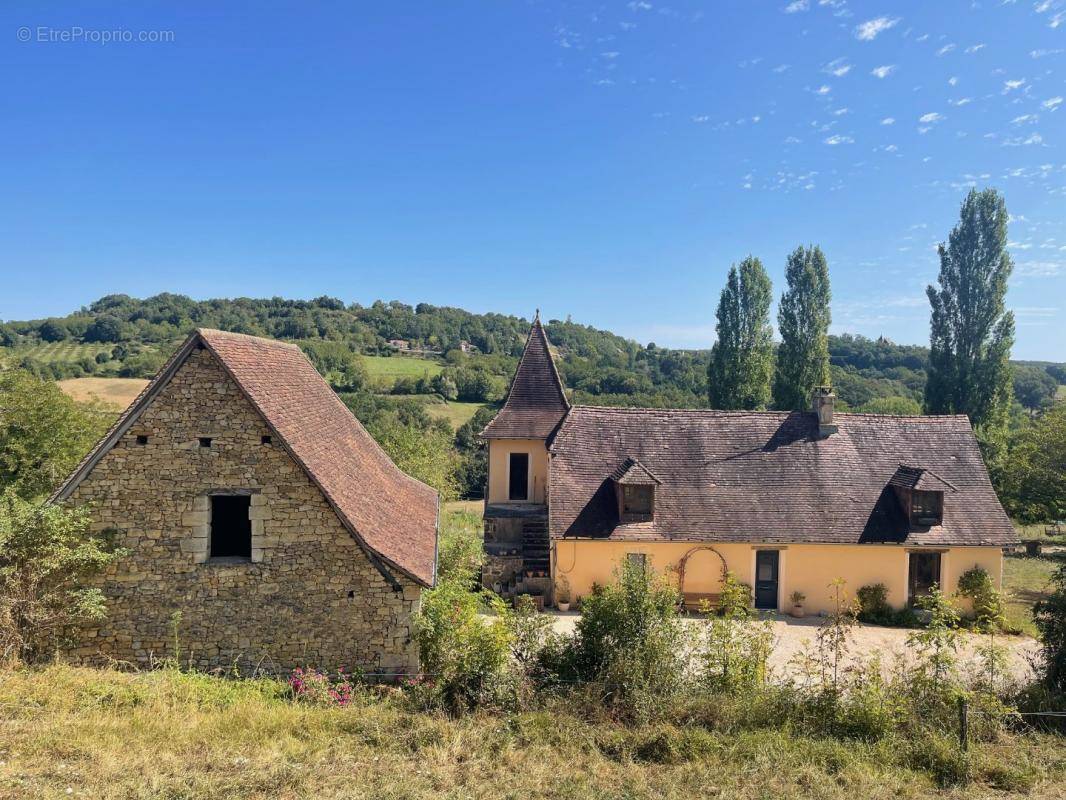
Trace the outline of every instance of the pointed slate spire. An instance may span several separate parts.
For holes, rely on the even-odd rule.
[[[551,355],[548,339],[540,321],[538,309],[504,406],[481,434],[486,438],[507,438],[546,439],[566,414],[570,406],[565,396],[561,380]]]

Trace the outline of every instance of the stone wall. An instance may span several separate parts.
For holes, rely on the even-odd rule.
[[[83,629],[70,656],[89,664],[111,659],[143,665],[174,654],[173,616],[180,611],[177,635],[180,662],[199,668],[257,667],[280,672],[302,665],[347,669],[414,670],[418,666],[410,619],[419,601],[419,585],[399,573],[393,573],[403,589],[397,593],[375,568],[316,487],[278,441],[263,443],[272,431],[208,350],[195,350],[129,430],[76,488],[68,502],[90,506],[95,530],[115,529],[117,543],[131,551],[98,580],[108,599],[108,618]],[[251,493],[252,560],[213,560],[209,557],[211,493]],[[211,437],[211,447],[200,446],[200,437]]]

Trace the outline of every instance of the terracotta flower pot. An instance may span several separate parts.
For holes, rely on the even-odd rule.
[[[560,612],[565,612],[569,611],[570,607],[570,602],[558,602],[557,607]]]
[[[792,608],[791,614],[794,618],[801,619],[805,617],[805,612],[804,608],[802,604],[795,604]]]

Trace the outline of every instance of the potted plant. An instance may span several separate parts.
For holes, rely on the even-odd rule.
[[[799,591],[793,591],[790,597],[792,605],[791,616],[798,619],[804,617],[805,613],[803,604],[805,600],[805,594]]]
[[[560,576],[556,589],[555,596],[557,609],[562,612],[567,612],[570,608],[570,589],[568,579],[564,576]]]

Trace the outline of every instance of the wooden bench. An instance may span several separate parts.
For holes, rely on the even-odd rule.
[[[687,611],[699,611],[705,600],[712,608],[718,605],[720,598],[720,594],[714,593],[707,593],[685,592],[683,595],[683,608]]]

